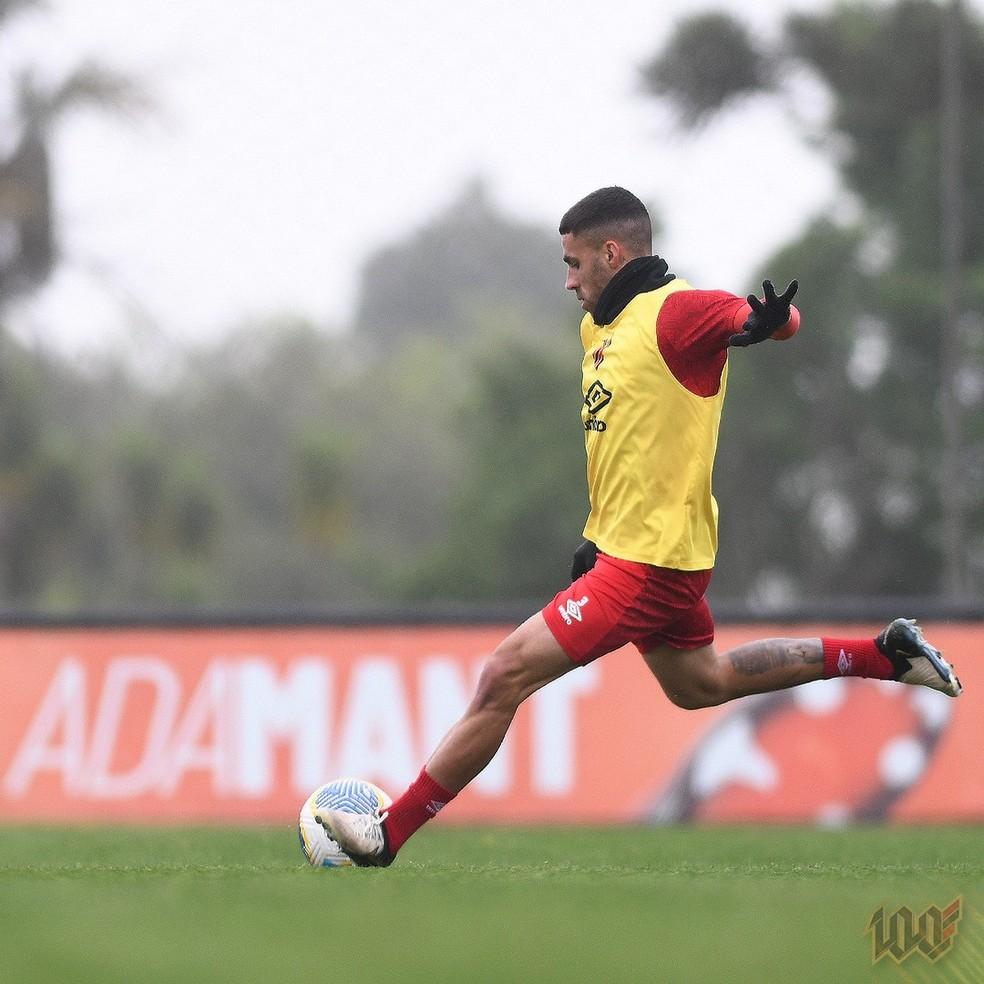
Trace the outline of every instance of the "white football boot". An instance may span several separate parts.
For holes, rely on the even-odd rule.
[[[353,813],[340,810],[322,809],[315,812],[315,819],[356,866],[389,866],[395,858],[395,853],[390,850],[383,822],[387,813]]]
[[[960,696],[963,689],[951,666],[943,657],[940,651],[927,642],[921,630],[914,619],[897,618],[884,629],[875,640],[879,649],[892,663],[895,670],[895,679],[908,684],[919,685],[940,691],[952,697]]]

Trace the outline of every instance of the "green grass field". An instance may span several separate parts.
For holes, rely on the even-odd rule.
[[[6,984],[26,982],[282,982],[603,981],[715,982],[984,981],[984,828],[911,829],[645,828],[462,829],[434,824],[408,845],[396,865],[386,870],[315,870],[305,866],[293,829],[0,828],[0,979]],[[867,923],[876,908],[945,906],[959,894],[964,898],[964,914],[953,949],[934,966],[916,952],[899,967],[887,958],[872,968]]]

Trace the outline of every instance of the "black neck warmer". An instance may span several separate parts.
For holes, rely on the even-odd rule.
[[[594,322],[600,327],[611,324],[634,297],[641,293],[652,291],[664,286],[676,278],[667,272],[668,266],[665,260],[657,256],[645,256],[630,260],[613,276],[600,295],[593,314]]]

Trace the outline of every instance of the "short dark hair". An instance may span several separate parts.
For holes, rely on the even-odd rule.
[[[596,190],[580,200],[564,214],[559,227],[560,234],[582,235],[586,233],[596,233],[605,238],[616,239],[645,255],[652,252],[652,224],[647,208],[639,198],[624,188],[613,186]]]

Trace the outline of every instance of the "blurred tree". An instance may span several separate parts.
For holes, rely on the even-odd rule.
[[[960,372],[950,378],[942,360],[945,332],[941,246],[941,45],[944,11],[930,0],[898,0],[893,4],[843,2],[826,12],[788,14],[782,36],[772,46],[758,40],[738,21],[723,15],[702,15],[682,22],[665,48],[642,70],[649,92],[674,104],[685,127],[695,127],[754,92],[795,93],[796,70],[809,72],[831,93],[830,116],[808,137],[833,155],[855,203],[850,221],[817,220],[762,267],[777,280],[798,276],[806,326],[791,347],[766,345],[732,362],[732,391],[724,420],[716,485],[722,504],[722,552],[717,592],[775,604],[827,594],[917,594],[953,584],[940,573],[955,560],[967,573],[966,598],[984,586],[984,512],[979,491],[984,458],[980,422],[984,390],[984,225],[969,223],[962,246],[963,280],[960,323],[949,327],[956,336]],[[966,107],[984,106],[984,30],[980,21],[953,5],[962,22],[956,54]],[[984,129],[969,119],[959,142],[964,215],[984,215]],[[955,393],[963,423],[957,473],[943,478],[941,394]],[[966,525],[958,559],[944,551],[942,490],[955,481],[963,492]],[[762,138],[750,136],[748,154],[768,152]],[[730,85],[721,65],[743,65]]]
[[[745,96],[773,89],[775,73],[774,58],[739,20],[725,13],[709,12],[688,18],[677,26],[671,43],[643,69],[645,83],[651,91],[671,97],[684,125],[692,127],[706,121],[723,108]]]
[[[0,597],[24,606],[45,597],[59,562],[78,549],[85,523],[86,473],[84,461],[68,431],[50,418],[46,401],[49,387],[60,388],[65,380],[58,368],[30,356],[13,343],[0,337],[0,419],[5,423],[0,432]]]
[[[563,586],[587,511],[583,434],[579,416],[578,341],[571,330],[566,340],[558,325],[553,344],[506,332],[488,333],[473,366],[475,381],[455,410],[455,431],[464,454],[443,535],[408,570],[400,593],[411,598],[454,599],[477,601],[547,599]]]
[[[482,306],[511,307],[525,319],[528,332],[538,333],[544,321],[549,325],[563,281],[558,242],[550,230],[511,220],[494,207],[481,179],[468,184],[448,209],[414,234],[374,253],[363,268],[355,326],[361,335],[383,345],[391,345],[397,338],[425,334],[456,343],[468,342],[467,330],[475,324],[469,313]]]
[[[93,488],[97,480],[78,438],[104,428],[121,393],[118,378],[102,392],[55,357],[29,352],[5,335],[0,324],[0,419],[4,420],[0,445],[0,590],[4,599],[24,607],[66,607],[84,600],[100,581],[101,566],[106,560],[107,530],[94,520]],[[42,285],[58,260],[58,238],[54,215],[51,140],[59,122],[83,108],[96,107],[119,112],[145,109],[148,101],[132,81],[93,62],[83,63],[59,78],[42,80],[43,72],[27,66],[0,75],[0,316],[10,302]],[[44,5],[30,0],[0,1],[0,32],[5,32],[16,17]]]
[[[504,217],[477,180],[466,187],[449,209],[414,235],[381,250],[366,265],[355,335],[333,335],[288,318],[242,328],[211,349],[192,352],[166,379],[137,381],[121,362],[79,368],[51,353],[33,351],[0,331],[0,601],[24,609],[122,608],[182,604],[267,607],[430,597],[499,597],[540,590],[546,570],[563,569],[584,513],[582,464],[576,438],[558,452],[551,440],[558,412],[577,395],[577,346],[573,323],[560,331],[570,342],[570,357],[562,356],[563,342],[542,350],[532,339],[554,333],[563,275],[556,235]],[[42,285],[58,261],[58,234],[53,209],[52,137],[59,122],[86,105],[128,112],[148,103],[130,80],[91,63],[52,80],[29,68],[0,80],[0,309]],[[0,1],[0,30],[39,3]],[[476,551],[483,539],[496,561],[484,569]],[[516,562],[533,543],[537,559]],[[576,406],[568,412],[576,435]]]
[[[54,130],[63,118],[90,106],[118,112],[143,111],[150,103],[133,80],[89,60],[78,66],[54,83],[40,81],[39,73],[28,68],[0,82],[7,91],[0,91],[0,204],[0,310],[13,299],[36,288],[47,279],[57,259],[57,240],[54,215],[50,145]],[[44,6],[37,0],[8,0],[0,3],[0,33],[20,12]]]
[[[186,543],[185,560],[196,559],[208,571],[198,602],[236,607],[270,608],[355,600],[359,592],[339,553],[350,535],[351,475],[359,471],[358,448],[344,411],[346,389],[356,372],[346,339],[324,333],[303,321],[285,318],[243,327],[213,347],[192,353],[182,372],[159,398],[153,426],[166,448],[164,457],[185,456],[170,511],[163,513],[167,540]]]
[[[549,229],[511,221],[495,207],[480,180],[466,186],[450,208],[410,238],[379,250],[364,267],[356,337],[369,340],[371,370],[350,394],[353,421],[365,450],[356,474],[355,551],[349,557],[377,598],[495,600],[535,597],[558,590],[587,513],[579,413],[579,348],[574,311],[565,322],[559,238]]]

